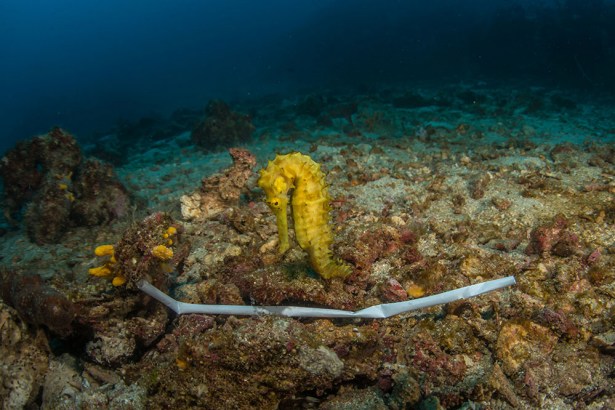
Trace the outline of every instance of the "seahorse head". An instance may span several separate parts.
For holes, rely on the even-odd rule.
[[[276,215],[283,210],[285,213],[288,203],[288,192],[290,188],[288,183],[283,176],[277,175],[273,172],[268,171],[268,169],[263,169],[260,173],[260,177],[257,184],[264,190],[267,198],[267,203],[270,208]]]
[[[270,161],[268,167],[260,171],[260,176],[257,184],[264,190],[266,197],[266,202],[276,217],[280,242],[279,248],[281,253],[285,252],[289,248],[287,219],[288,191],[292,188],[291,184],[280,172],[280,168]]]

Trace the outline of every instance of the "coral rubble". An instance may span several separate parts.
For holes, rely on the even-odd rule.
[[[115,220],[128,206],[107,165],[83,160],[72,139],[59,129],[21,145],[5,157],[2,167],[8,211],[15,217],[22,208],[88,227],[67,231],[51,217],[47,233],[29,233],[40,242],[54,240],[58,243],[39,246],[28,241],[25,230],[8,230],[0,238],[6,270],[0,312],[0,399],[7,408],[165,408],[292,409],[523,408],[594,409],[615,407],[615,289],[615,178],[612,111],[581,103],[559,91],[502,89],[453,85],[436,90],[396,89],[358,95],[295,98],[283,106],[265,102],[254,110],[265,125],[257,140],[244,140],[245,148],[230,150],[232,166],[226,153],[208,153],[187,147],[187,134],[134,156],[117,173],[134,177],[149,196],[131,222]],[[288,224],[288,248],[280,255],[276,226],[253,169],[278,152],[305,151],[322,167],[331,221],[331,250],[354,269],[347,275],[330,281],[319,277],[298,242],[297,222]],[[244,305],[297,305],[354,310],[386,302],[405,301],[513,274],[517,287],[382,320],[308,319],[267,316],[177,315],[138,290],[136,283],[144,277],[181,302]],[[210,126],[234,141],[233,122],[247,120],[212,104]],[[45,151],[52,155],[47,163],[33,153]],[[20,276],[17,272],[38,272],[41,276]]]

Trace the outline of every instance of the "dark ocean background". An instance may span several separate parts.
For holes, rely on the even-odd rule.
[[[270,96],[286,96],[318,89],[366,90],[386,84],[436,84],[481,81],[498,84],[540,85],[574,91],[595,99],[612,96],[615,88],[615,3],[601,0],[534,1],[483,0],[463,1],[443,0],[426,2],[343,0],[286,1],[278,0],[143,1],[7,0],[0,2],[0,90],[0,111],[1,153],[12,147],[17,140],[30,138],[56,125],[66,128],[82,141],[99,137],[123,121],[135,121],[144,116],[165,116],[180,108],[202,109],[210,98],[221,98],[232,104]]]

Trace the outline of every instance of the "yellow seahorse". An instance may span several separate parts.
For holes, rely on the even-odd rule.
[[[269,161],[268,166],[260,171],[260,177],[257,184],[265,191],[267,203],[276,217],[279,237],[279,252],[284,253],[289,247],[287,212],[287,207],[289,199],[288,192],[292,190],[292,208],[295,232],[298,245],[308,253],[312,267],[322,278],[344,277],[351,273],[351,267],[333,258],[330,248],[333,240],[330,224],[330,197],[328,193],[324,174],[321,170],[319,165],[308,156],[296,152],[284,155],[277,155],[273,161]]]

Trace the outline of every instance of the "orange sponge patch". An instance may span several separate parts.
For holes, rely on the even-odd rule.
[[[157,258],[163,260],[168,260],[172,258],[173,256],[173,250],[164,245],[157,245],[159,246],[155,246],[152,250],[152,255]]]

